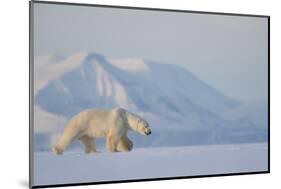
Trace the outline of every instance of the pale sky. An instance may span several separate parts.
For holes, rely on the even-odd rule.
[[[201,79],[226,95],[244,101],[249,101],[267,98],[267,75],[268,63],[267,18],[257,17],[228,16],[204,14],[136,10],[58,5],[36,3],[34,7],[34,56],[46,54],[68,55],[83,51],[90,51],[99,53],[112,58],[140,58],[177,65],[185,68],[193,73]]]

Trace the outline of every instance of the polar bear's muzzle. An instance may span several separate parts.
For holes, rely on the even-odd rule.
[[[147,136],[151,134],[151,130],[149,128],[149,130],[144,133],[147,135]]]
[[[147,136],[151,134],[151,130],[147,125],[145,128],[145,133],[144,131],[145,135],[147,135]]]

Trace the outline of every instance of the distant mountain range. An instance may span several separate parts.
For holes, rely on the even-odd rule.
[[[37,111],[35,111],[35,131],[41,140],[42,136],[53,134],[61,130],[65,125],[68,119],[77,113],[88,108],[106,108],[121,107],[145,117],[151,125],[152,129],[156,131],[150,139],[144,139],[136,135],[131,136],[142,146],[152,146],[198,144],[232,142],[245,142],[266,140],[267,118],[267,108],[266,99],[258,103],[262,106],[253,106],[228,97],[206,83],[187,70],[178,66],[137,59],[108,59],[100,54],[84,52],[75,54],[66,58],[50,55],[35,58],[34,72],[35,104]],[[260,116],[251,116],[256,112]],[[242,132],[241,136],[236,134]]]

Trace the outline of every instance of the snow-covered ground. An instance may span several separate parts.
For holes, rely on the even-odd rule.
[[[251,172],[266,171],[268,168],[267,147],[267,143],[258,143],[254,144],[215,145],[199,146],[192,146],[161,148],[137,148],[130,152],[126,153],[115,153],[101,152],[94,154],[87,155],[81,152],[66,152],[61,156],[56,156],[49,152],[34,152],[34,185],[46,185],[55,184],[76,183],[89,182],[110,181],[134,179],[140,179],[168,177],[204,175],[227,173],[234,173]]]

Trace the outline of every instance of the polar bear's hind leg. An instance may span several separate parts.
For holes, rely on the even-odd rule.
[[[66,134],[63,134],[59,141],[53,146],[52,150],[54,154],[59,155],[63,154],[63,152],[66,148],[72,141],[74,138],[75,137],[71,137],[64,135]]]
[[[76,131],[71,129],[71,127],[75,126],[71,121],[67,126],[59,140],[53,147],[52,149],[53,153],[57,155],[61,155],[63,152],[68,146],[75,138],[77,136],[77,132]]]
[[[84,136],[80,138],[80,140],[84,146],[85,148],[85,153],[90,154],[88,153],[96,152],[96,147],[93,139],[87,136]]]

